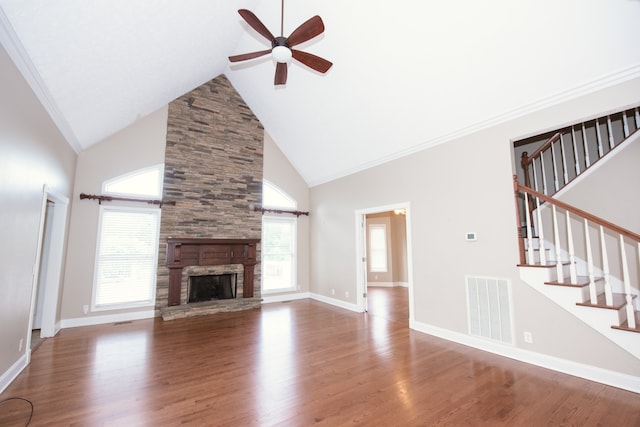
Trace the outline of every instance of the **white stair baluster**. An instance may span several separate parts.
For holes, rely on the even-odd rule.
[[[615,146],[615,142],[613,134],[611,118],[610,116],[607,116],[607,125],[609,137],[609,145],[612,150]]]
[[[640,129],[640,109],[637,107],[636,106],[634,115],[635,117],[636,129]]]
[[[610,271],[608,258],[608,254],[605,241],[604,227],[600,224],[600,236],[601,244],[602,258],[604,278],[604,283],[605,297],[606,305],[611,306],[613,305],[612,288],[611,289]]]
[[[561,257],[560,237],[560,233],[558,225],[557,210],[556,206],[552,205],[553,224],[554,230],[555,255],[556,259],[556,280],[562,283],[564,279],[563,268]]]
[[[540,191],[538,184],[538,176],[536,166],[536,159],[534,158],[532,158],[531,167],[532,165],[533,175],[533,189],[537,191]]]
[[[580,175],[581,172],[577,146],[576,142],[575,131],[574,127],[572,125],[571,131],[572,139],[572,143],[574,154],[575,164],[575,168],[576,176]]]
[[[628,326],[632,328],[636,328],[635,316],[633,302],[628,265],[624,243],[624,238],[622,234],[619,235],[620,247],[620,251],[622,259],[623,277],[625,292],[626,306],[625,308]],[[639,250],[640,248],[640,242],[639,244]]]
[[[588,270],[589,282],[590,304],[597,304],[597,291],[595,283],[594,266],[593,262],[593,258],[590,235],[589,230],[588,221],[585,217],[584,222],[584,226],[585,240],[587,252],[587,266]]]
[[[565,213],[567,228],[567,236],[569,257],[570,267],[569,265],[571,283],[577,284],[577,270],[575,252],[574,248],[572,228],[570,218],[570,212],[567,210]]]
[[[563,136],[561,132],[560,137],[560,141],[561,153],[563,170],[564,184],[562,185],[566,185],[569,181],[567,166],[565,150],[564,145]]]
[[[523,193],[524,195],[525,211],[525,218],[527,234],[527,263],[531,265],[535,264],[535,250],[534,252],[532,225],[530,211],[529,200],[529,196],[527,193]]]
[[[630,133],[627,115],[625,110],[622,114],[624,138],[626,138],[628,137]]]
[[[541,173],[542,187],[542,193],[546,195],[549,195],[547,184],[547,174],[544,160],[543,153],[541,153],[540,156]]]
[[[553,166],[554,188],[554,192],[557,192],[559,189],[559,181],[557,167],[557,160],[555,152],[555,141],[551,146],[551,154]]]
[[[541,208],[540,205],[540,199],[536,196],[536,205],[537,221],[536,228],[538,232],[539,250],[540,263],[543,265],[547,265],[546,255],[546,251],[544,245],[545,240],[544,239],[544,233]]]
[[[596,129],[597,143],[599,158],[602,158],[604,154],[603,149],[601,135],[599,119],[596,119]]]
[[[583,144],[585,156],[585,160],[586,168],[590,167],[591,163],[589,153],[588,141],[586,131],[585,125],[586,124],[582,123],[582,132]]]

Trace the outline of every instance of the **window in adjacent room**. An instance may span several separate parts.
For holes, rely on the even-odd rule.
[[[369,224],[369,248],[370,272],[387,272],[388,269],[387,264],[387,233],[385,224]]]
[[[113,202],[109,206],[101,205],[100,210],[92,308],[94,310],[103,310],[154,305],[155,299],[156,275],[160,218],[160,209],[133,207],[129,205],[117,205]],[[117,177],[105,182],[103,186],[103,194],[139,198],[150,198],[159,197],[162,192],[162,165],[151,168],[147,168]]]
[[[261,243],[262,255],[262,289],[264,293],[292,290],[296,289],[296,239],[297,221],[296,217],[289,217],[264,214],[262,222],[262,239]],[[294,210],[298,207],[296,201],[279,188],[265,180],[263,184],[263,207],[274,209]]]

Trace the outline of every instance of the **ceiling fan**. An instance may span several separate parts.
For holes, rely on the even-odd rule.
[[[287,79],[288,63],[291,58],[295,59],[305,65],[321,73],[326,73],[333,64],[325,59],[309,53],[294,49],[293,47],[312,39],[324,32],[324,25],[322,19],[317,15],[307,20],[292,32],[289,37],[283,37],[284,4],[284,0],[282,0],[281,19],[281,36],[275,37],[267,28],[251,11],[244,9],[237,10],[242,18],[257,32],[271,42],[272,49],[253,52],[229,57],[229,62],[237,62],[257,58],[272,53],[273,58],[277,61],[274,83],[276,85],[284,85]]]

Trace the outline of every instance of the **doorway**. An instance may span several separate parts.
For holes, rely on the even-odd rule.
[[[372,310],[385,310],[384,315],[401,320],[403,316],[405,322],[408,318],[409,326],[413,323],[413,291],[412,268],[411,235],[411,212],[409,202],[392,205],[380,206],[356,211],[356,226],[357,296],[357,306],[359,311],[364,312]],[[408,311],[398,312],[393,305],[389,305],[394,299],[404,306],[408,306]],[[371,244],[370,240],[378,239],[378,244],[374,244],[373,252],[368,256]]]
[[[39,341],[33,339],[34,332],[40,338],[53,337],[60,329],[60,324],[56,321],[60,296],[60,287],[62,268],[64,244],[69,199],[56,191],[45,185],[43,191],[41,217],[39,231],[39,244],[36,256],[37,273],[34,277],[32,288],[31,321],[29,327],[29,341],[33,346]]]

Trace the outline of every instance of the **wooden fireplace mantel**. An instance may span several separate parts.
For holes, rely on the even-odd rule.
[[[167,238],[167,266],[169,270],[168,306],[180,305],[182,271],[184,267],[193,266],[225,265],[230,264],[242,264],[244,268],[243,298],[252,298],[254,291],[254,267],[257,263],[256,254],[256,248],[261,239],[219,239],[197,238]]]

